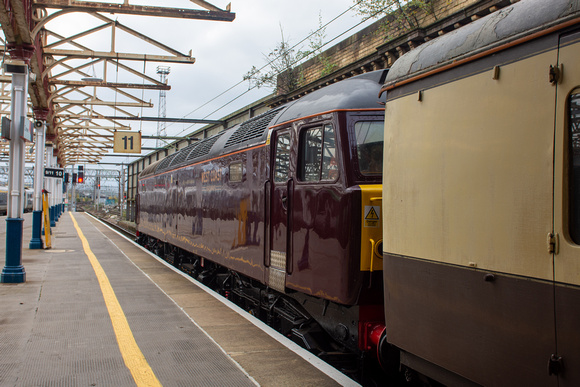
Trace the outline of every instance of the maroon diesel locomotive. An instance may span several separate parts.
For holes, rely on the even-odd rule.
[[[384,310],[382,298],[382,235],[381,212],[384,111],[378,96],[387,71],[377,71],[347,79],[311,93],[298,100],[274,109],[218,134],[195,143],[149,166],[140,174],[137,213],[139,241],[169,261],[272,324],[280,331],[336,364],[349,360],[375,357],[360,355],[375,351],[384,329]]]

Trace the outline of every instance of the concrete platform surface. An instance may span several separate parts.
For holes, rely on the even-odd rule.
[[[147,385],[180,386],[317,386],[356,385],[351,380],[322,365],[322,371],[298,354],[279,342],[274,335],[231,308],[177,271],[84,213],[64,213],[52,231],[52,248],[47,250],[28,250],[31,234],[31,215],[25,214],[22,261],[26,271],[26,283],[0,285],[0,386],[124,386]],[[18,243],[5,240],[5,222],[0,217],[0,232],[3,242],[0,246],[0,265],[4,267],[6,243]],[[83,248],[82,239],[73,222],[73,217],[88,243],[89,251]],[[102,266],[102,274],[94,265]],[[125,328],[117,321],[125,321]],[[107,281],[111,290],[107,293]]]

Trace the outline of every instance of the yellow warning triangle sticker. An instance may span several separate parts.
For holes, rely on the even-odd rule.
[[[379,217],[376,212],[373,206],[370,210],[365,217],[365,219],[372,220],[379,220]]]

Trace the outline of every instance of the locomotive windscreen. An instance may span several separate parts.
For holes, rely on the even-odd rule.
[[[359,121],[354,124],[357,149],[357,155],[359,162],[359,168],[362,175],[369,176],[376,176],[382,174],[383,154],[384,122],[379,121]]]

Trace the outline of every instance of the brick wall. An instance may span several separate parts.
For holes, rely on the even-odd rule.
[[[316,57],[309,60],[300,65],[300,77],[298,90],[284,95],[279,94],[280,98],[276,103],[281,103],[299,97],[309,90],[300,90],[311,87],[318,88],[322,84],[328,84],[360,73],[389,67],[399,56],[418,45],[505,6],[517,0],[432,0],[431,5],[425,8],[416,8],[410,11],[413,21],[419,25],[412,29],[400,14],[386,16],[373,24],[328,49]]]

